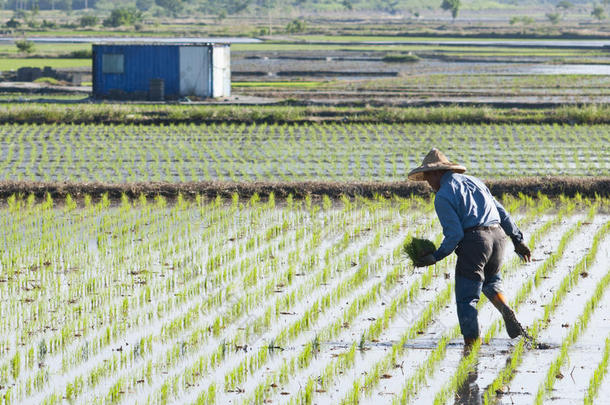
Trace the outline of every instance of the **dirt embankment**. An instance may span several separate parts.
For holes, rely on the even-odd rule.
[[[180,194],[187,198],[192,198],[197,195],[212,197],[220,196],[228,197],[237,192],[242,198],[249,198],[255,193],[264,198],[273,192],[276,198],[282,199],[291,194],[296,198],[302,198],[309,194],[316,198],[326,195],[332,198],[338,198],[343,195],[351,197],[355,196],[372,197],[376,195],[387,197],[395,196],[406,197],[413,195],[428,196],[432,190],[423,182],[319,182],[315,181],[301,182],[218,182],[214,181],[181,183],[173,183],[153,182],[112,184],[108,183],[22,182],[5,181],[0,183],[0,198],[6,198],[14,194],[25,196],[32,194],[41,199],[49,193],[53,199],[63,199],[69,194],[75,198],[83,198],[86,194],[96,199],[107,193],[111,200],[120,199],[123,194],[130,198],[136,198],[141,195],[149,197],[162,196],[169,199],[174,199]],[[505,180],[487,180],[487,184],[494,195],[499,196],[504,194],[517,195],[521,193],[532,196],[542,193],[552,198],[560,195],[573,196],[578,193],[585,197],[610,197],[610,178],[531,177]]]

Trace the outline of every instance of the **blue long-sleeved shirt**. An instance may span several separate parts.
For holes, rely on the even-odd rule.
[[[436,194],[434,203],[436,212],[442,227],[444,238],[440,246],[433,254],[437,261],[442,259],[452,253],[464,236],[464,229],[479,226],[487,226],[499,223],[507,235],[516,243],[523,241],[523,235],[513,220],[501,204],[494,198],[485,184],[475,177],[459,174],[452,172],[447,172],[441,177],[440,188]]]

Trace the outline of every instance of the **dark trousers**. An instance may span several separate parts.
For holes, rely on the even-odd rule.
[[[478,313],[476,307],[479,300],[481,291],[491,300],[497,293],[502,292],[500,270],[503,258],[506,237],[504,232],[499,226],[491,229],[476,229],[465,233],[464,237],[458,245],[456,252],[458,258],[456,266],[455,291],[458,318],[462,335],[466,338],[475,338],[479,337]]]

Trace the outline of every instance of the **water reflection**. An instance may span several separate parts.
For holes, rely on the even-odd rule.
[[[478,375],[478,360],[475,364],[473,369],[468,372],[468,378],[457,388],[455,395],[454,405],[480,405],[483,403],[482,394],[477,383]],[[469,356],[469,348],[464,348],[463,357]]]
[[[528,69],[527,70],[529,74],[545,74],[549,75],[566,74],[597,75],[610,75],[610,65],[592,64],[587,65],[579,64],[549,65],[540,64],[542,65],[533,66]]]

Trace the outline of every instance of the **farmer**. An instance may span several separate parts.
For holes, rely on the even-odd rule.
[[[449,161],[445,155],[434,147],[424,159],[422,165],[412,170],[408,175],[409,180],[426,181],[436,193],[434,203],[436,212],[443,230],[444,239],[436,251],[421,258],[414,264],[418,267],[429,266],[443,259],[455,250],[457,257],[455,273],[455,293],[459,323],[466,347],[472,346],[476,342],[480,340],[476,306],[482,291],[500,312],[504,319],[508,335],[512,338],[522,335],[528,337],[527,333],[517,320],[513,311],[509,306],[502,292],[500,270],[503,258],[506,234],[512,239],[516,253],[525,261],[531,261],[531,250],[523,243],[523,235],[505,209],[491,194],[488,188],[477,178],[461,174],[466,171],[465,167]]]

